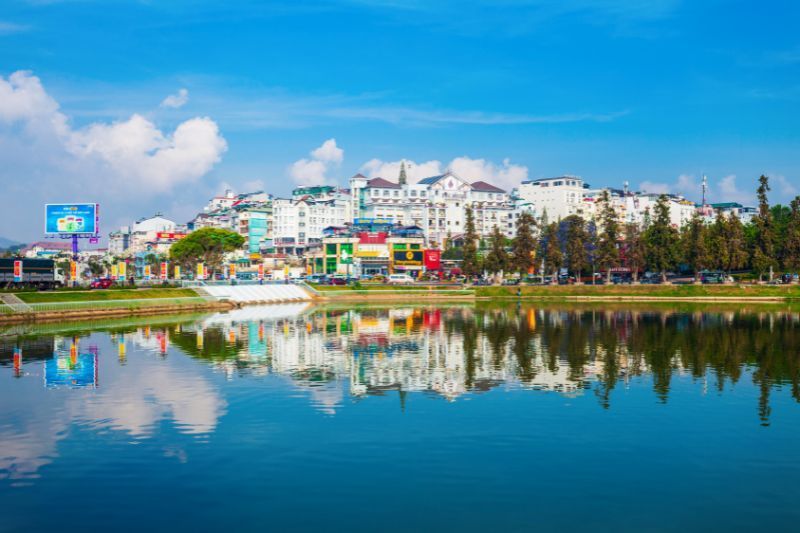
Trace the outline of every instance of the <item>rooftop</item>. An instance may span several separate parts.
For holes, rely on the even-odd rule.
[[[397,189],[401,188],[399,184],[389,181],[383,178],[377,177],[379,178],[374,178],[368,181],[368,186],[378,188],[386,188]]]
[[[473,190],[484,192],[492,192],[505,193],[506,191],[502,189],[484,181],[477,181],[471,184]]]

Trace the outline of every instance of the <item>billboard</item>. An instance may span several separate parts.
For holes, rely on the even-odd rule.
[[[423,263],[423,250],[409,250],[407,251],[393,251],[393,264],[400,266],[421,266]]]
[[[45,204],[45,234],[57,235],[61,234],[65,235],[76,234],[95,235],[99,233],[98,222],[98,204],[90,203],[82,203],[78,204]]]

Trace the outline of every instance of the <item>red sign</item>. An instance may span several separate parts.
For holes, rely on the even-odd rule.
[[[13,274],[15,282],[21,282],[23,277],[23,262],[20,260],[15,260],[13,264]]]
[[[167,262],[163,262],[161,263],[160,272],[160,279],[162,280],[166,280],[167,278],[168,270],[168,266]]]
[[[362,232],[358,233],[359,243],[362,244],[386,244],[387,232]]]
[[[429,249],[424,251],[424,262],[426,270],[441,270],[441,251],[434,249]]]
[[[188,234],[182,233],[161,232],[157,232],[157,239],[162,240],[178,240],[185,237]]]
[[[264,265],[265,264],[261,263],[258,266],[258,280],[263,280],[264,278]]]

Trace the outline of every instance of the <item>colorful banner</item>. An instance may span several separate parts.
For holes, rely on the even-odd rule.
[[[231,263],[229,266],[229,278],[231,279],[235,279],[236,277],[236,267],[235,263]]]
[[[181,269],[180,265],[175,265],[174,268],[174,279],[176,280],[180,280],[181,278]]]
[[[197,280],[201,280],[205,279],[205,273],[204,264],[202,263],[198,263],[196,269],[196,278]]]
[[[23,281],[23,262],[20,260],[15,260],[13,264],[13,280],[18,283]]]
[[[168,276],[168,263],[166,262],[161,262],[160,269],[160,279],[163,280],[167,280]]]
[[[73,282],[77,280],[77,262],[75,261],[70,261],[70,278]]]
[[[112,280],[117,280],[118,276],[118,267],[116,264],[112,264],[110,270],[110,276]]]
[[[127,263],[123,262],[119,262],[117,266],[118,266],[118,277],[119,281],[125,281],[126,279],[127,267]]]
[[[67,235],[72,234],[97,235],[98,231],[98,204],[45,204],[45,233],[50,235],[59,234]]]
[[[257,268],[258,268],[258,275],[257,273],[258,280],[263,280],[264,278],[264,264],[262,263],[260,263]]]
[[[151,266],[149,265],[145,265],[144,268],[144,279],[146,280],[150,280],[151,278]]]

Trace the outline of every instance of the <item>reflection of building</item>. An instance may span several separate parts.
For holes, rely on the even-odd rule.
[[[96,353],[80,353],[77,338],[66,342],[55,342],[53,357],[44,362],[45,383],[47,387],[95,387],[97,383],[98,362]]]

